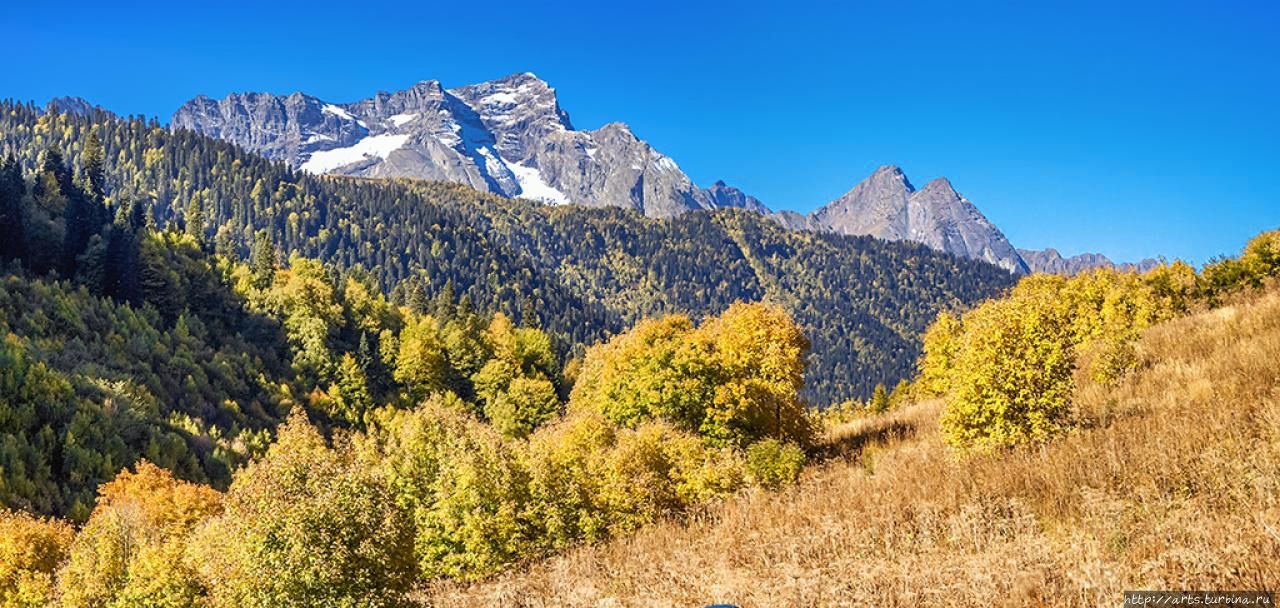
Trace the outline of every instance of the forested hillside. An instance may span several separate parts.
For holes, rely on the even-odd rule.
[[[923,329],[939,310],[964,307],[1010,286],[1014,278],[994,266],[936,253],[923,246],[861,238],[785,231],[757,215],[730,210],[690,213],[674,221],[657,221],[617,209],[558,208],[502,199],[450,184],[319,178],[300,174],[227,144],[190,133],[163,129],[155,122],[41,113],[31,106],[8,102],[0,105],[0,147],[15,152],[23,171],[34,171],[45,148],[60,150],[72,167],[81,167],[89,131],[95,131],[105,151],[104,193],[113,201],[128,201],[139,210],[136,221],[159,225],[178,224],[220,253],[246,260],[259,241],[286,257],[295,253],[343,269],[362,268],[394,301],[425,311],[427,301],[466,301],[478,311],[535,321],[552,335],[559,353],[570,353],[619,331],[643,317],[682,311],[696,318],[724,310],[731,302],[769,299],[791,312],[814,344],[806,395],[817,405],[869,396],[873,387],[909,376]]]
[[[800,396],[810,342],[780,305],[738,302],[699,322],[678,314],[645,321],[563,364],[531,308],[517,323],[501,312],[479,314],[465,295],[453,302],[446,288],[429,301],[413,292],[404,306],[389,303],[368,273],[294,255],[283,261],[267,236],[258,234],[246,262],[212,252],[194,208],[182,226],[157,220],[136,198],[108,194],[103,145],[91,130],[74,169],[54,147],[46,148],[28,173],[11,154],[0,166],[0,219],[8,230],[0,256],[5,272],[0,313],[0,606],[404,606],[408,591],[425,579],[481,577],[517,561],[621,534],[752,486],[772,490],[796,481],[813,436],[813,419]]]

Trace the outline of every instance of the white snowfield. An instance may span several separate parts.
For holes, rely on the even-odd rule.
[[[551,186],[545,181],[537,168],[528,167],[513,163],[508,163],[507,166],[512,172],[520,186],[521,190],[519,197],[557,205],[567,204],[571,201],[565,194]]]
[[[402,148],[410,136],[406,134],[385,134],[367,137],[348,147],[314,152],[311,157],[299,168],[303,171],[314,174],[322,174],[350,164],[372,158],[386,159],[392,151]]]

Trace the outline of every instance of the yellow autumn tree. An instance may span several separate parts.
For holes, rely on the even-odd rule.
[[[570,407],[598,411],[615,424],[632,425],[644,420],[660,417],[695,431],[701,424],[704,412],[714,395],[712,380],[708,374],[711,362],[708,357],[695,356],[686,345],[695,325],[684,315],[672,315],[659,319],[642,321],[630,330],[603,344],[597,345],[588,350],[570,399]]]
[[[699,433],[721,445],[745,446],[758,439],[768,436],[806,446],[811,442],[813,432],[805,403],[800,398],[810,343],[794,320],[779,306],[762,303],[735,303],[719,316],[709,319],[695,332],[694,341],[698,354],[710,352],[714,363],[714,400],[704,417]]]
[[[133,471],[124,470],[114,480],[100,487],[98,504],[72,545],[68,561],[58,574],[58,587],[61,605],[67,608],[154,606],[165,608],[203,605],[204,589],[191,563],[182,558],[189,532],[221,511],[222,496],[212,488],[175,479],[169,472],[146,461],[140,461]]]
[[[524,438],[535,429],[554,418],[560,411],[560,402],[553,384],[543,377],[519,377],[511,380],[504,390],[488,401],[484,409],[485,415],[493,426],[505,436],[515,438]]]
[[[265,297],[265,305],[282,320],[294,351],[294,367],[306,377],[315,380],[326,380],[330,378],[336,359],[331,343],[343,323],[343,306],[336,298],[332,281],[320,262],[296,256],[290,259],[289,267],[275,272],[273,282]]]
[[[295,409],[264,457],[238,472],[225,498],[225,512],[197,530],[187,553],[209,585],[209,603],[216,608],[294,608],[332,606],[376,608],[407,605],[406,594],[415,579],[412,524],[382,478],[356,461],[350,451],[331,448],[302,412]]]
[[[73,528],[66,522],[39,517],[20,512],[0,510],[0,608],[41,608],[52,605],[54,600],[54,573],[67,557],[74,535]]]
[[[446,378],[447,366],[444,343],[440,335],[436,320],[429,316],[415,315],[406,320],[406,324],[399,336],[393,376],[407,391],[411,400],[420,400],[431,393],[444,387]]]
[[[944,396],[950,390],[950,377],[954,364],[955,356],[963,337],[963,327],[959,319],[951,313],[944,311],[938,314],[934,321],[927,329],[922,338],[922,353],[918,365],[919,379],[917,385],[923,395],[931,397]]]
[[[588,351],[570,399],[570,409],[598,411],[615,424],[633,427],[646,420],[659,419],[700,435],[713,445],[742,447],[763,436],[776,436],[805,446],[813,434],[804,403],[799,398],[809,344],[794,321],[780,307],[762,303],[748,304],[738,303],[695,328],[687,317],[676,315],[640,323],[634,329]]]
[[[1075,362],[1075,345],[1070,308],[1060,298],[1065,278],[1045,275],[1034,275],[1022,280],[1007,298],[986,303],[964,316],[964,339],[957,352],[951,390],[940,424],[945,439],[952,446],[969,449],[990,450],[1006,446],[1043,441],[1061,430],[1070,408]]]

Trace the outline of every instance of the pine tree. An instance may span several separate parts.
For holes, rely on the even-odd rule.
[[[138,247],[134,232],[129,227],[123,216],[106,231],[106,250],[103,267],[103,294],[125,302],[135,304],[141,301],[142,289]]]
[[[73,276],[76,268],[76,259],[85,249],[92,235],[96,233],[94,222],[97,215],[94,211],[94,205],[85,192],[70,182],[65,183],[59,178],[60,191],[67,197],[63,215],[64,223],[64,236],[62,250],[62,269],[66,276]]]
[[[185,233],[194,238],[203,245],[205,236],[205,222],[201,200],[201,196],[198,194],[192,197],[186,209],[185,218]]]
[[[393,383],[390,373],[381,357],[379,339],[378,335],[362,330],[357,351],[357,361],[366,378],[370,393],[377,398],[385,396],[390,390]]]
[[[259,230],[256,235],[250,263],[254,278],[254,285],[259,289],[265,289],[271,285],[276,268],[276,252],[268,230]]]
[[[88,194],[94,202],[100,203],[104,201],[106,194],[105,154],[97,133],[96,127],[90,134],[83,151],[83,168]]]
[[[21,259],[25,252],[25,237],[23,211],[23,199],[25,187],[19,165],[15,156],[10,152],[0,169],[0,259]]]
[[[447,279],[444,286],[438,293],[435,300],[435,317],[443,321],[447,320],[453,317],[455,313],[455,289],[452,279]]]
[[[537,312],[535,308],[533,298],[529,296],[525,296],[523,300],[521,315],[521,326],[527,328],[540,328]]]
[[[413,313],[422,314],[426,312],[428,302],[424,286],[423,281],[415,279],[410,279],[405,303]]]
[[[872,398],[868,405],[868,409],[873,413],[882,413],[888,411],[890,404],[888,392],[884,384],[876,384]]]

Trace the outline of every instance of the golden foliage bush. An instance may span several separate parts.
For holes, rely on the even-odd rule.
[[[941,429],[953,447],[986,450],[1027,442],[1042,442],[1071,424],[1071,394],[1077,367],[1083,365],[1090,380],[1113,384],[1135,369],[1138,362],[1137,339],[1143,329],[1187,311],[1196,275],[1183,263],[1158,267],[1145,275],[1101,269],[1069,278],[1037,274],[1023,279],[1005,298],[985,303],[956,321],[942,314],[926,334],[919,387],[931,395],[945,386],[948,407],[941,420]]]
[[[776,490],[796,482],[804,466],[806,458],[804,452],[797,446],[769,438],[755,442],[746,449],[747,471],[755,483],[762,487]]]
[[[65,608],[150,605],[155,606],[188,606],[203,594],[192,565],[182,557],[187,537],[193,529],[222,511],[222,495],[211,488],[175,479],[169,472],[145,461],[140,461],[133,472],[124,469],[114,480],[100,487],[98,504],[73,543],[67,560],[58,573],[59,601]]]
[[[412,524],[381,478],[360,465],[347,451],[330,448],[302,413],[297,410],[279,430],[279,436],[266,455],[237,474],[225,498],[225,512],[197,530],[188,551],[203,580],[208,583],[210,604],[217,608],[340,606],[376,608],[402,605],[415,577]]]
[[[676,315],[640,323],[634,329],[588,351],[570,401],[570,408],[597,410],[614,423],[633,426],[645,420],[660,419],[702,436],[715,445],[743,447],[754,440],[768,435],[781,436],[804,445],[811,439],[813,431],[798,393],[804,382],[803,374],[809,343],[786,312],[774,305],[738,303],[696,328],[687,317]]]
[[[73,527],[66,522],[38,517],[20,512],[0,511],[0,608],[36,608],[51,605],[54,598],[54,573],[68,555],[74,535]]]
[[[956,355],[948,406],[941,419],[941,429],[949,444],[959,447],[987,450],[1004,446],[1045,440],[1057,432],[1069,411],[1075,355],[1070,316],[1058,296],[1064,280],[1058,277],[1034,276],[1023,280],[1007,299],[990,302],[964,316],[965,338]]]
[[[358,450],[366,466],[377,471],[390,487],[390,498],[410,515],[415,530],[410,533],[418,572],[425,577],[483,575],[527,553],[527,537],[520,515],[527,483],[513,449],[496,430],[472,417],[457,398],[437,394],[414,410],[385,409],[376,413],[367,438],[358,440]]]

